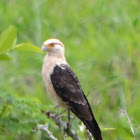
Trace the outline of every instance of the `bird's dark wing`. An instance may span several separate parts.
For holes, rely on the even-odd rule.
[[[51,73],[51,80],[54,88],[59,97],[65,102],[73,113],[82,120],[87,127],[94,136],[96,140],[101,140],[101,133],[97,123],[93,115],[92,111],[88,102],[81,88],[81,86],[78,80],[78,79],[70,67],[66,64],[55,65],[52,75]]]

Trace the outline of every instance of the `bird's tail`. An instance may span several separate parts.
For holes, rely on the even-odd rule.
[[[95,139],[96,140],[102,140],[101,133],[101,131],[95,119],[91,119],[93,120],[83,120],[83,121],[87,128],[92,134]]]

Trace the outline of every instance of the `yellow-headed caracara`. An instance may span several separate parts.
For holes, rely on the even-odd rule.
[[[61,106],[67,109],[72,111],[79,119],[83,121],[87,128],[92,134],[94,136],[95,140],[102,140],[101,133],[100,129],[95,119],[90,106],[86,97],[83,92],[80,84],[77,77],[72,70],[66,61],[64,54],[64,52],[65,52],[63,43],[56,39],[50,39],[46,41],[45,41],[43,46],[42,47],[42,51],[46,51],[48,52],[44,59],[44,62],[42,70],[42,74],[44,83],[48,93],[56,104],[57,106]]]

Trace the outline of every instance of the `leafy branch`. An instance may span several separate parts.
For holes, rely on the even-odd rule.
[[[43,53],[42,52],[40,48],[36,46],[31,44],[32,43],[26,43],[16,44],[17,42],[17,32],[15,27],[11,25],[12,26],[10,26],[1,33],[0,38],[0,60],[3,61],[11,60],[11,58],[8,53],[8,51],[12,50],[25,51],[30,51],[39,53]]]

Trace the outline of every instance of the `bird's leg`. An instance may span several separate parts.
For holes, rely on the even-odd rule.
[[[50,111],[46,110],[48,111],[42,111],[42,113],[47,114],[47,115],[53,112],[49,110]],[[53,108],[55,109],[53,110],[58,109],[59,112],[59,105],[57,105]],[[59,114],[59,113],[60,112],[56,113]]]
[[[61,112],[60,111],[59,107],[61,106],[59,105],[57,105],[53,108],[56,109],[57,109],[57,113],[56,116],[60,116],[62,114],[66,111],[66,109]]]
[[[57,115],[56,113],[56,117],[60,118],[61,117],[61,113],[62,114],[67,110],[63,110],[62,112],[59,111]]]
[[[71,126],[70,121],[70,110],[68,108],[67,113],[67,122],[63,123],[62,128],[62,134],[63,140],[65,140],[65,130],[69,130]],[[66,111],[66,110],[65,109],[65,111]]]
[[[68,115],[67,118],[68,116],[67,125],[69,129],[71,127],[70,118],[70,110],[68,108],[67,115]]]
[[[57,108],[57,114],[60,114],[60,110],[58,105]]]
[[[55,109],[59,108],[59,105],[55,105],[54,108]]]

